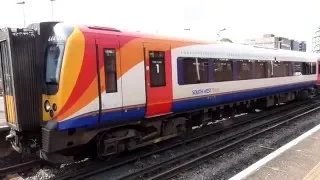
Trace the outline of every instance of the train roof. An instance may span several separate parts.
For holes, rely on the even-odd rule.
[[[180,38],[172,36],[161,35],[155,34],[151,34],[139,32],[127,31],[117,29],[110,27],[106,27],[86,25],[79,25],[83,31],[90,33],[109,34],[111,34],[123,36],[129,36],[139,38],[152,39],[165,40],[183,42],[190,42],[196,44],[207,44],[216,43],[216,41],[209,41],[192,39],[184,38]]]
[[[118,29],[107,27],[84,25],[80,25],[81,29],[89,33],[108,34],[112,34],[122,36],[129,36],[138,38],[153,39],[180,42],[188,42],[189,45],[178,48],[176,50],[180,50],[182,54],[210,54],[217,57],[234,58],[259,59],[272,60],[276,59],[287,61],[315,61],[316,59],[320,59],[320,55],[314,53],[294,51],[272,48],[261,47],[253,45],[249,45],[233,43],[226,43],[211,41],[196,40],[192,39],[181,38],[159,35],[126,31],[122,31]]]

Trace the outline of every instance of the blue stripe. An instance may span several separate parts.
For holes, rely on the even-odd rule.
[[[64,130],[73,128],[86,127],[93,127],[97,125],[98,123],[98,116],[97,114],[95,115],[91,115],[78,118],[67,120],[62,121],[58,123],[58,130]]]
[[[119,111],[113,111],[105,112],[101,114],[101,123],[110,123],[124,121],[137,120],[143,118],[145,115],[146,111],[145,107],[138,107],[140,108],[135,108],[129,109],[125,111],[117,110]],[[60,122],[59,121],[58,128],[59,130],[63,130],[71,128],[88,127],[93,127],[99,124],[98,121],[98,114],[94,115],[84,116],[83,117],[67,120]]]
[[[173,105],[173,112],[179,112],[200,108],[211,106],[213,106],[221,104],[234,102],[254,98],[271,95],[277,93],[282,93],[292,91],[297,89],[311,87],[315,85],[315,82],[309,82],[307,83],[302,83],[290,85],[281,86],[269,88],[260,89],[248,91],[239,92],[227,94],[220,95],[215,97],[214,96],[210,97],[204,97],[195,99],[191,99],[180,101],[174,102]]]
[[[189,99],[178,101],[173,102],[172,110],[174,113],[211,106],[217,105],[225,103],[231,103],[236,101],[247,100],[247,99],[260,97],[282,92],[287,92],[292,91],[297,89],[306,88],[314,86],[317,82],[313,82],[301,83],[297,84],[281,86],[276,87],[253,90],[246,91],[227,94],[223,94],[215,97],[201,97],[194,99]],[[138,108],[133,108],[126,111],[119,110],[102,113],[101,118],[101,123],[107,123],[136,120],[144,118],[146,111],[145,107]],[[99,124],[97,115],[91,115],[59,122],[58,129],[63,130],[72,128],[87,127],[93,127]]]

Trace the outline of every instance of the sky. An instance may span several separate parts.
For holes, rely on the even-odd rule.
[[[131,31],[135,31],[196,39],[216,40],[218,31],[226,27],[226,30],[220,33],[222,37],[227,37],[236,42],[243,42],[244,39],[260,37],[264,34],[271,33],[279,36],[286,37],[307,42],[307,50],[310,51],[312,46],[312,37],[320,24],[318,12],[319,12],[320,0],[213,0],[56,0],[53,5],[54,14],[53,19],[56,21],[61,21],[74,24],[87,24],[112,27]],[[23,9],[21,5],[17,5],[15,0],[0,0],[0,27],[8,26],[11,27],[23,27]],[[26,24],[42,21],[52,21],[51,1],[47,0],[25,0],[25,14]]]

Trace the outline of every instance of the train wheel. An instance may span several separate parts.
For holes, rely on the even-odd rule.
[[[105,132],[97,137],[97,154],[99,158],[103,160],[108,161],[116,157],[119,153],[123,152],[127,149],[125,141],[133,137],[134,137],[134,132],[133,134],[131,130],[128,129],[124,129],[126,130],[120,130],[112,132]]]

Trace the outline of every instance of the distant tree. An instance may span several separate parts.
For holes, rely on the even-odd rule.
[[[223,38],[219,41],[232,43],[234,42],[228,38]]]

